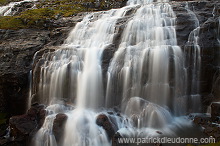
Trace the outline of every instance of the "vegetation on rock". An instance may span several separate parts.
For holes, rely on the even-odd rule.
[[[11,2],[16,2],[21,0],[0,0],[0,6],[6,5],[7,4]]]
[[[68,17],[73,16],[81,12],[97,11],[101,10],[105,10],[113,8],[121,7],[121,4],[127,0],[121,0],[117,1],[111,0],[98,0],[100,1],[94,0],[73,0],[75,1],[69,0],[44,0],[46,1],[41,1],[37,3],[36,8],[37,6],[37,9],[27,10],[23,12],[16,16],[1,16],[0,19],[0,29],[11,29],[32,28],[45,28],[45,24],[50,21],[62,17]],[[8,0],[0,0],[3,2]]]

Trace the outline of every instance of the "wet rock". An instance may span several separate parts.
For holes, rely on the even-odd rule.
[[[213,121],[210,115],[204,114],[196,114],[193,119],[194,119],[193,122],[198,125],[202,126],[204,130],[203,132],[207,135],[211,137],[211,136],[215,138],[216,142],[219,141],[220,141],[220,130],[219,123],[216,123],[216,121]]]
[[[104,49],[103,53],[102,57],[103,55],[102,59],[103,57],[102,62],[102,67],[103,75],[106,75],[110,62],[113,57],[114,54],[117,49],[115,46],[115,45],[112,44],[108,46]]]
[[[43,52],[39,55],[39,56],[44,54],[45,50],[53,50],[57,46],[61,45],[66,38],[69,32],[76,23],[82,20],[82,19],[85,14],[80,14],[74,17],[61,18],[57,20],[52,21],[50,25],[52,30],[44,29],[46,30],[32,29],[8,30],[0,30],[0,112],[7,113],[11,116],[15,115],[24,114],[27,109],[29,93],[30,73],[32,67],[34,54],[39,51]],[[33,84],[37,86],[37,82]]]
[[[156,133],[160,134],[164,134],[160,131],[156,131]]]
[[[14,138],[16,140],[22,141],[26,141],[28,136],[32,135],[34,133],[41,127],[39,124],[40,121],[44,119],[46,115],[43,111],[45,110],[45,106],[40,104],[34,104],[28,111],[26,114],[17,116],[14,116],[9,119],[10,132],[10,136]],[[43,113],[45,114],[42,114]]]
[[[209,115],[202,115],[198,116],[195,116],[193,122],[197,124],[205,124],[211,121],[211,116]]]
[[[106,132],[110,140],[112,137],[113,137],[116,131],[115,131],[111,122],[108,117],[104,114],[99,114],[101,115],[98,115],[96,120],[96,124],[102,127],[103,127],[103,128]]]
[[[31,9],[32,9],[33,5],[34,7],[35,2],[34,1],[32,2],[25,1],[20,3],[19,3],[14,6],[16,7],[13,7],[11,14],[11,15],[15,16],[13,15],[17,15],[24,11]]]
[[[220,102],[213,102],[211,105],[211,117],[213,121],[215,121],[219,119],[220,115]]]
[[[201,78],[199,82],[200,84],[200,89],[202,97],[206,100],[204,103],[202,100],[203,106],[203,112],[206,112],[206,108],[211,102],[217,98],[220,98],[219,90],[219,82],[217,72],[219,72],[219,57],[220,55],[219,44],[217,40],[218,34],[217,35],[218,29],[218,16],[220,15],[219,10],[220,6],[219,2],[214,0],[210,1],[205,1],[201,2],[195,1],[190,1],[186,3],[182,2],[172,2],[173,9],[176,15],[176,32],[178,45],[183,49],[186,45],[190,32],[197,27],[195,24],[198,19],[200,27],[199,39],[199,43],[201,50]],[[207,102],[207,101],[204,97],[210,94],[214,94],[214,98]],[[191,11],[186,11],[188,6],[188,9]],[[212,81],[215,81],[214,85]]]
[[[1,146],[6,144],[8,141],[7,139],[1,138],[0,139],[0,144]]]
[[[30,116],[26,115],[22,115],[20,116],[15,116],[9,119],[11,120],[9,120],[10,124],[11,132],[12,136],[13,136],[17,139],[25,136],[32,132],[37,126],[37,124],[34,118],[33,120]]]
[[[58,114],[57,114],[53,124],[53,133],[58,143],[62,138],[64,130],[65,126],[64,128],[67,118],[68,118],[66,114],[60,114],[62,113]]]
[[[14,115],[23,114],[27,109],[29,86],[29,77],[32,63],[32,59],[36,51],[37,51],[43,47],[49,38],[48,37],[48,31],[30,30],[22,29],[24,30],[0,30],[0,88],[0,112],[8,113],[10,115]]]
[[[39,117],[38,122],[38,128],[42,127],[43,124],[46,116],[47,115],[47,111],[44,109],[43,109],[39,111],[38,114],[38,119]]]
[[[112,146],[128,146],[131,144],[119,142],[119,139],[124,137],[118,132],[116,132],[113,137],[112,140]]]
[[[209,136],[211,136],[215,138],[217,143],[217,141],[220,141],[220,126],[219,128],[218,124],[210,123],[203,126],[205,127],[204,132],[205,133]]]
[[[212,92],[213,96],[216,97],[216,99],[215,97],[216,101],[220,101],[220,68],[217,70],[219,71],[216,71],[213,77]],[[216,58],[216,61],[219,67],[220,65],[220,48],[218,52],[215,53],[219,55],[216,56],[219,56],[217,60]]]

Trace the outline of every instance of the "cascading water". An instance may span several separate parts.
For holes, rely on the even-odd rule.
[[[13,10],[15,7],[23,3],[28,2],[33,2],[38,0],[24,0],[22,1],[16,2],[12,2],[5,6],[1,6],[0,9],[0,16],[12,16],[17,12]]]
[[[184,76],[180,76],[184,72],[183,67],[183,54],[181,50],[177,45],[175,30],[174,26],[175,22],[175,16],[170,5],[165,3],[153,4],[144,5],[138,9],[134,17],[127,25],[122,36],[122,40],[118,50],[115,54],[108,71],[108,76],[107,99],[106,104],[109,104],[113,97],[120,99],[117,103],[113,103],[113,105],[122,104],[122,107],[125,106],[131,97],[138,96],[164,107],[168,106],[171,109],[176,112],[181,109],[183,110],[184,108],[177,109],[177,107],[173,107],[179,102],[183,102],[182,94],[185,92],[180,90],[185,88],[183,86]],[[115,96],[115,90],[118,90]],[[120,91],[122,93],[117,95]]]
[[[195,28],[189,35],[188,41],[184,49],[185,57],[186,57],[185,60],[186,60],[185,65],[187,72],[187,79],[186,79],[188,87],[187,91],[187,95],[191,96],[189,97],[190,107],[187,107],[190,109],[191,107],[191,111],[196,112],[200,112],[200,99],[201,97],[199,93],[200,93],[200,86],[199,88],[200,82],[199,84],[200,76],[201,64],[200,47],[198,43],[199,39],[199,34],[200,28],[199,21],[194,13],[188,7],[188,5],[186,5],[186,9],[194,21],[195,22],[194,26]]]
[[[115,27],[117,20],[125,14],[127,8],[118,10],[112,10],[105,12],[100,12],[87,15],[82,22],[78,23],[70,34],[62,48],[53,53],[48,53],[43,56],[46,61],[41,67],[39,88],[42,92],[40,94],[40,102],[51,104],[55,103],[57,100],[66,99],[73,102],[76,99],[76,109],[71,112],[67,113],[68,119],[66,124],[64,140],[63,141],[63,145],[99,145],[106,146],[110,144],[104,131],[104,130],[95,123],[96,113],[92,111],[100,107],[104,104],[104,97],[102,79],[101,58],[103,49],[112,43],[115,33]],[[54,144],[54,141],[49,144]],[[35,145],[39,145],[37,142]],[[53,120],[54,116],[51,117]]]
[[[78,23],[69,35],[64,44],[58,49],[53,52],[45,53],[36,66],[40,68],[39,75],[34,70],[33,78],[39,78],[39,84],[33,93],[37,94],[38,99],[32,99],[42,103],[49,104],[48,115],[43,126],[36,135],[33,144],[37,146],[61,145],[76,146],[107,146],[111,145],[108,135],[104,129],[96,124],[96,119],[98,115],[105,114],[114,126],[114,130],[119,132],[122,136],[129,137],[134,136],[159,135],[155,131],[159,130],[168,135],[172,136],[176,136],[178,129],[185,127],[190,127],[190,123],[181,118],[175,118],[186,113],[187,95],[188,91],[185,87],[188,85],[187,74],[188,72],[184,64],[184,53],[177,44],[175,28],[175,15],[171,6],[167,3],[161,3],[166,1],[158,1],[159,3],[154,3],[150,0],[128,0],[128,6],[118,9],[103,12],[91,13],[84,17],[83,21]],[[109,66],[107,73],[107,82],[106,89],[103,85],[102,62],[102,53],[106,48],[114,43],[114,39],[118,30],[117,21],[126,17],[126,13],[132,9],[135,15],[130,16],[124,29],[120,37],[119,46]],[[65,127],[63,138],[61,141],[57,142],[52,133],[53,121],[59,112],[66,114],[68,118]],[[57,111],[51,107],[59,101],[65,102],[68,104],[73,104],[75,108],[69,109],[69,108]],[[190,34],[189,44],[192,43],[197,51],[199,50],[197,38],[198,34],[196,30]],[[197,62],[200,62],[199,56],[191,60],[196,65],[192,67],[193,79],[198,77],[196,70],[200,67]],[[198,91],[196,82],[192,81],[192,86]],[[57,104],[62,107],[66,107],[62,104]],[[118,109],[122,114],[117,113]],[[46,140],[46,144],[41,142]],[[110,109],[115,107],[117,110]]]

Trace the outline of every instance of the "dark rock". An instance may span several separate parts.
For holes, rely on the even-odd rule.
[[[210,123],[203,126],[205,127],[204,132],[205,133],[209,136],[211,136],[215,138],[217,143],[217,141],[220,141],[220,127],[216,124]]]
[[[20,3],[19,3],[14,6],[12,10],[12,14],[13,16],[16,15],[20,14],[22,12],[30,9],[34,6],[35,2],[34,1],[32,2],[25,1]]]
[[[63,114],[59,113],[61,114],[57,114],[53,124],[53,133],[58,143],[59,143],[59,142],[62,138],[64,131],[65,126],[64,128],[67,118],[68,118],[67,115]]]
[[[68,33],[77,22],[81,21],[85,13],[71,18],[70,17],[57,19],[51,22],[51,30],[45,29],[46,30],[32,29],[10,30],[0,30],[0,112],[7,113],[12,116],[15,115],[24,114],[27,109],[29,93],[30,73],[32,67],[34,54],[39,51],[37,58],[38,57],[44,54],[45,50],[54,50],[57,46],[61,45],[66,38]],[[36,82],[33,84],[37,86]],[[36,97],[38,96],[36,93]],[[35,94],[35,92],[32,93]]]
[[[193,122],[198,125],[202,126],[204,130],[203,132],[207,135],[211,137],[215,138],[216,143],[218,141],[220,141],[220,128],[218,123],[213,123],[217,121],[213,121],[210,115],[206,114],[197,114],[195,115],[191,115],[192,118],[192,116],[194,117],[193,120],[194,118]]]
[[[42,127],[43,124],[47,113],[48,112],[44,109],[43,109],[39,111],[38,114],[38,119],[39,117],[38,122],[39,120],[38,124],[38,128]]]
[[[156,133],[160,134],[164,134],[160,131],[156,131]]]
[[[9,123],[10,121],[11,134],[16,138],[20,138],[21,136],[25,136],[32,132],[37,126],[37,124],[36,119],[32,119],[30,116],[26,115],[23,115],[19,116],[15,116],[11,118],[10,117]]]
[[[29,30],[23,29],[18,31],[10,30],[0,30],[0,75],[0,112],[9,113],[9,115],[14,115],[23,114],[27,109],[26,105],[28,105],[29,79],[32,62],[32,59],[35,53],[36,52],[43,47],[49,38],[48,35],[49,31]]]
[[[219,119],[220,115],[220,102],[213,102],[211,105],[211,117],[213,121],[215,121]]]
[[[213,96],[219,99],[216,100],[220,101],[220,69],[218,69],[218,72],[217,70],[213,77],[212,92]],[[220,55],[220,51],[215,53],[218,54],[219,58],[218,56],[219,59],[217,59],[215,60],[219,63],[216,65],[220,66]]]
[[[123,138],[119,132],[116,132],[113,137],[112,140],[112,146],[129,146],[129,144],[127,143],[119,143],[119,139],[122,138]]]
[[[96,124],[102,127],[103,127],[103,128],[106,132],[110,140],[112,137],[113,137],[116,131],[115,131],[111,122],[108,117],[104,114],[99,114],[101,115],[98,115],[96,120]]]
[[[10,136],[14,138],[15,141],[27,141],[27,137],[31,135],[37,131],[41,126],[39,123],[43,120],[45,119],[46,113],[42,111],[45,111],[45,107],[44,105],[36,104],[34,105],[32,105],[32,106],[28,111],[26,114],[18,116],[14,116],[10,118],[9,122],[10,130]],[[43,113],[45,114],[42,114]]]
[[[219,22],[218,17],[220,15],[219,10],[220,6],[219,2],[214,0],[210,1],[190,1],[186,3],[182,2],[172,2],[173,9],[176,14],[176,31],[178,44],[183,50],[186,45],[190,32],[194,30],[197,26],[195,24],[197,18],[200,26],[199,41],[199,45],[201,49],[201,68],[200,81],[198,81],[200,85],[200,91],[202,96],[202,100],[203,105],[202,109],[205,113],[207,107],[211,102],[217,98],[220,98],[219,89],[219,75],[216,74],[219,72],[219,58],[220,56],[219,43],[217,40],[219,36],[218,33]],[[208,101],[209,100],[205,97],[211,94],[215,97]],[[188,12],[185,5],[188,5]],[[213,85],[213,80],[215,82]],[[204,99],[207,101],[203,101]]]
[[[1,146],[7,143],[9,141],[7,139],[1,138],[0,139],[0,144]]]
[[[205,124],[211,121],[211,117],[209,116],[204,115],[206,116],[195,116],[194,120],[193,121],[194,123],[199,124]]]

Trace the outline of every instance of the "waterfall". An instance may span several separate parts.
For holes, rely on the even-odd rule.
[[[56,117],[57,113],[61,113],[65,111],[66,112],[72,109],[72,108],[65,107],[64,105],[58,104],[56,104],[46,107],[47,115],[42,126],[38,132],[35,135],[31,142],[31,145],[42,146],[57,146],[57,143],[54,135],[53,134],[53,123]]]
[[[184,62],[183,53],[181,49],[177,44],[175,28],[175,15],[170,5],[166,3],[161,3],[157,4],[152,4],[144,5],[138,9],[133,19],[129,21],[123,33],[121,43],[110,65],[108,72],[108,81],[109,81],[107,89],[107,104],[111,103],[112,98],[118,99],[122,99],[112,105],[121,104],[122,108],[124,108],[131,97],[137,96],[164,107],[165,108],[169,107],[169,108],[177,113],[181,110],[186,111],[183,107],[178,106],[179,110],[175,105],[178,104],[183,105],[185,99],[183,98],[184,92],[182,89],[184,89],[184,70],[183,66]],[[122,93],[117,95],[120,91]],[[111,91],[117,91],[116,93]]]
[[[8,5],[4,6],[0,6],[0,16],[12,16],[17,12],[13,9],[15,9],[15,7],[23,3],[28,2],[33,2],[38,0],[22,0],[24,1],[14,2],[10,2]]]
[[[121,136],[128,137],[135,136],[158,135],[157,129],[165,134],[172,136],[176,136],[179,129],[184,130],[191,126],[190,122],[181,117],[188,111],[188,96],[192,97],[199,94],[198,82],[200,70],[200,55],[198,43],[198,38],[199,28],[195,29],[189,36],[189,40],[187,44],[192,46],[194,56],[189,58],[193,64],[190,70],[186,67],[188,62],[182,49],[178,46],[177,41],[175,27],[175,15],[171,6],[166,0],[155,3],[151,0],[129,0],[127,6],[119,9],[113,9],[108,11],[91,13],[85,16],[83,20],[76,25],[69,35],[62,46],[51,51],[45,52],[35,65],[33,72],[33,83],[39,83],[32,89],[35,96],[32,100],[49,105],[48,109],[49,113],[45,120],[44,124],[35,136],[36,141],[32,142],[36,146],[63,145],[74,146],[110,146],[112,143],[103,127],[97,125],[96,120],[100,114],[104,114],[114,127],[115,132],[119,132]],[[105,86],[102,64],[102,55],[104,50],[115,43],[116,34],[119,33],[118,23],[125,18],[125,25],[115,48],[115,52],[107,71],[107,82]],[[53,121],[56,117],[57,113],[63,113],[67,115],[67,120],[65,124],[63,139],[58,142],[52,133]],[[49,108],[55,105],[62,106],[61,110],[55,110],[58,108]],[[127,14],[131,9],[134,14],[127,16]],[[191,84],[190,89],[185,88]],[[195,101],[191,104],[193,109]],[[192,74],[189,81],[189,73]],[[186,47],[184,51],[189,51]],[[46,144],[41,142],[46,140]],[[73,108],[66,108],[69,106]]]
[[[118,10],[114,9],[109,11],[89,14],[79,23],[75,27],[70,33],[64,44],[59,49],[52,53],[48,52],[43,55],[42,60],[46,60],[45,61],[40,68],[40,77],[38,89],[42,92],[39,94],[40,102],[52,105],[59,100],[65,100],[76,103],[76,109],[70,112],[65,112],[68,117],[66,124],[64,135],[63,145],[88,145],[92,146],[95,145],[106,146],[110,145],[107,138],[105,131],[95,123],[97,113],[93,111],[104,105],[104,95],[102,79],[101,59],[103,50],[109,45],[111,45],[113,41],[115,33],[115,27],[117,20],[125,14],[127,7]],[[41,144],[35,143],[36,146]],[[53,139],[53,144],[55,143]]]
[[[198,43],[199,39],[199,34],[200,28],[199,21],[194,12],[189,9],[188,5],[186,5],[186,9],[192,19],[194,19],[195,24],[194,25],[195,28],[189,35],[188,41],[184,49],[185,55],[186,56],[185,59],[186,60],[185,65],[187,72],[187,83],[185,84],[189,85],[187,89],[188,94],[190,99],[189,100],[191,106],[187,108],[191,109],[191,111],[196,112],[200,112],[200,99],[201,97],[199,93],[200,93],[200,82],[199,84],[200,78],[201,62],[200,47]]]

